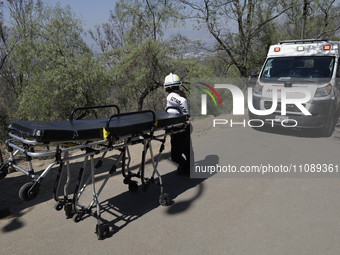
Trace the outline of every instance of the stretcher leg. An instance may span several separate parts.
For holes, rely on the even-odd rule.
[[[69,203],[65,204],[65,209],[64,207],[66,217],[69,218],[73,218],[73,215],[77,212],[75,204],[77,203],[78,194],[80,189],[80,186],[83,180],[84,174],[88,159],[88,156],[85,156],[84,160],[83,167],[80,168],[77,180],[75,189],[71,203]]]
[[[137,192],[138,188],[138,185],[136,181],[132,180],[133,177],[135,177],[139,178],[140,176],[140,170],[136,173],[131,172],[129,168],[129,167],[131,160],[130,152],[128,147],[127,146],[122,148],[123,152],[122,157],[122,174],[124,177],[123,183],[128,185],[129,191],[132,192]],[[128,155],[127,160],[128,158],[128,162],[126,164],[126,154]],[[126,174],[125,168],[127,168],[127,172]]]
[[[104,152],[97,164],[95,168],[94,173],[95,174],[98,168],[99,169],[102,165],[102,161],[105,156],[106,156],[107,152]],[[79,199],[79,198],[84,191],[91,178],[91,175],[90,175],[79,192],[78,195],[78,201]]]
[[[97,195],[95,188],[95,176],[94,178],[95,173],[94,166],[94,162],[93,155],[91,155],[91,169],[92,189],[93,201],[94,201],[96,205],[97,219],[96,232],[98,240],[101,240],[106,238],[109,234],[109,228],[107,224],[101,224],[100,209],[100,205],[98,199],[98,198],[100,191]],[[106,181],[102,186],[104,185],[105,187]]]
[[[57,211],[61,210],[64,206],[66,204],[72,201],[70,199],[68,196],[68,192],[67,191],[70,181],[70,166],[69,161],[65,161],[67,162],[61,162],[58,171],[58,175],[57,175],[54,188],[53,193],[55,201],[57,202],[54,207]],[[63,191],[63,199],[60,199],[58,195],[60,186],[61,180],[65,166],[66,163],[67,180],[66,178],[66,180]],[[69,153],[67,150],[64,154],[64,159],[69,157]]]
[[[135,175],[138,177],[140,176],[143,187],[143,191],[147,191],[151,184],[157,184],[160,186],[160,190],[159,203],[164,206],[170,204],[171,200],[168,194],[163,192],[163,185],[161,176],[158,170],[157,169],[158,164],[161,157],[161,153],[163,152],[166,139],[165,140],[165,136],[163,139],[155,139],[157,140],[161,142],[161,143],[158,156],[156,162],[155,162],[152,148],[151,139],[143,142],[143,147],[141,164],[138,173]],[[146,178],[145,175],[145,167],[146,155],[148,150],[149,150],[153,168],[153,172],[150,178]],[[155,175],[157,175],[158,179],[158,181],[155,180]],[[129,190],[131,191],[130,186],[130,184],[129,186]],[[132,182],[130,180],[129,184]]]
[[[94,169],[92,174],[92,170],[91,171],[91,174],[88,179],[83,186],[83,187],[80,191],[77,196],[77,202],[75,205],[81,208],[78,212],[89,213],[96,216],[99,214],[96,212],[92,212],[91,209],[94,203],[96,203],[96,198],[99,197],[99,196],[107,182],[110,177],[116,172],[117,166],[117,165],[122,158],[124,152],[122,151],[120,155],[113,166],[111,168],[109,172],[99,189],[97,194],[93,193],[93,189],[91,193],[95,194],[94,198],[88,207],[86,207],[78,203],[78,201],[80,198],[80,197],[88,184],[90,179],[91,179],[92,184],[90,185],[93,185],[93,180],[92,180],[98,168],[98,163],[96,167],[94,167],[91,164],[91,170],[92,168],[93,167]]]
[[[95,177],[94,164],[94,160],[93,155],[90,156],[91,168],[91,186],[92,190],[93,200],[95,202],[96,206],[97,220],[97,224],[99,225],[101,224],[100,219],[100,205],[98,201],[98,197],[95,188]]]
[[[158,177],[158,185],[160,186],[160,190],[159,203],[164,206],[166,206],[170,204],[171,200],[169,194],[166,193],[165,194],[163,188],[164,190],[162,179],[160,174],[157,168],[161,157],[161,155],[164,149],[165,140],[165,138],[161,140],[162,143],[160,147],[159,152],[156,163],[154,165],[154,170],[152,175],[152,179],[154,179],[154,177],[155,173]],[[150,147],[150,151],[152,155],[152,151]],[[153,155],[152,156],[153,158]]]
[[[86,207],[78,203],[79,197],[80,199],[81,194],[85,189],[89,181],[89,180],[86,181],[82,189],[83,190],[78,190],[78,194],[73,194],[78,198],[74,202],[73,207],[75,208],[75,212],[72,217],[75,222],[79,222],[85,213],[89,213],[93,215],[97,218],[96,232],[98,239],[105,239],[109,234],[109,229],[108,225],[101,223],[101,211],[100,204],[98,198],[109,179],[116,171],[118,163],[124,158],[125,153],[125,149],[123,148],[118,158],[115,163],[111,168],[108,174],[100,187],[96,193],[95,184],[95,174],[98,167],[98,163],[96,167],[94,165],[94,155],[90,155],[91,170],[91,174],[89,178],[91,179],[91,188],[93,199],[89,206]],[[91,209],[95,204],[96,210],[94,213]],[[77,208],[78,205],[81,209],[79,211]],[[86,165],[84,162],[84,171]],[[79,178],[80,182],[82,177]],[[81,173],[83,177],[84,173]]]
[[[33,179],[33,181],[27,183],[22,186],[19,191],[19,195],[20,199],[26,202],[36,198],[39,193],[39,190],[40,184],[43,179],[43,178],[51,169],[57,162],[56,161],[52,163],[45,169],[45,170],[37,179]],[[18,166],[14,165],[12,166],[16,169],[19,168]]]
[[[101,211],[99,200],[98,198],[109,179],[116,171],[118,163],[122,160],[124,153],[125,155],[125,150],[121,148],[121,152],[115,163],[111,168],[105,179],[100,187],[96,193],[95,184],[95,174],[98,168],[101,164],[100,163],[94,166],[94,155],[90,155],[91,170],[91,174],[81,190],[80,189],[76,196],[76,190],[74,196],[78,197],[77,198],[73,206],[75,212],[72,217],[74,222],[79,222],[86,213],[95,216],[97,219],[96,232],[99,239],[103,239],[107,237],[109,233],[109,229],[107,225],[101,223]],[[78,202],[80,197],[82,193],[85,189],[89,182],[89,178],[91,181],[91,190],[93,198],[92,201],[88,207],[83,206]],[[95,206],[96,210],[92,211],[92,206]],[[80,180],[83,178],[81,177],[78,179]],[[84,171],[85,169],[85,163],[84,165]],[[81,173],[82,176],[85,173]]]

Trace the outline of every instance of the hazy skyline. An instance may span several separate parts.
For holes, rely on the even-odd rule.
[[[107,22],[109,18],[110,10],[114,10],[115,6],[116,0],[102,0],[98,1],[88,0],[44,0],[45,3],[51,6],[55,6],[58,2],[63,7],[70,5],[71,9],[76,15],[79,18],[83,19],[84,23],[84,29],[87,35],[85,39],[89,46],[93,48],[97,47],[94,42],[90,37],[88,32],[90,28],[93,30],[95,25],[100,25],[103,23]],[[165,37],[169,37],[172,34],[180,33],[186,36],[192,40],[201,40],[205,42],[209,41],[213,41],[213,39],[207,31],[197,31],[193,29],[191,23],[186,22],[188,26],[179,28],[173,28],[169,29],[164,33]]]

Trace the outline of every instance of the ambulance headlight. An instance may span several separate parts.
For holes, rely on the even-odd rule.
[[[325,97],[329,95],[331,93],[332,89],[332,85],[328,84],[330,85],[326,85],[328,86],[318,88],[315,93],[315,97]]]
[[[261,95],[262,94],[263,86],[262,86],[257,83],[256,84],[254,88],[254,94],[258,94]]]

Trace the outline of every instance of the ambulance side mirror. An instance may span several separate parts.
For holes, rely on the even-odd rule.
[[[340,89],[340,77],[336,77],[335,81],[335,85],[337,89]]]
[[[256,73],[258,72],[250,72],[249,81],[248,79],[249,84],[250,84],[254,85],[257,81],[257,79],[259,75],[259,74]]]

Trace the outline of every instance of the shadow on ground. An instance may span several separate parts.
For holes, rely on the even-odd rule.
[[[25,227],[25,223],[21,221],[21,217],[27,213],[32,212],[34,206],[42,204],[53,199],[53,190],[58,172],[58,167],[54,167],[48,174],[41,183],[39,194],[35,199],[23,203],[18,196],[19,187],[32,180],[27,176],[23,175],[18,175],[11,177],[10,174],[5,179],[1,180],[0,192],[3,194],[0,199],[1,207],[5,206],[9,208],[11,212],[10,219],[6,225],[2,227],[1,232],[10,232]],[[114,216],[114,220],[109,222],[105,218],[101,220],[112,228],[111,235],[115,233],[131,222],[137,219],[143,215],[160,206],[159,200],[160,188],[158,185],[151,185],[146,193],[139,187],[138,192],[134,193],[128,191],[128,186],[126,192],[102,202],[101,203],[101,211],[110,214]],[[168,206],[167,213],[172,214],[180,213],[189,209],[193,202],[203,194],[204,190],[204,180],[207,178],[192,179],[188,176],[180,176],[174,171],[161,176],[164,187],[164,192],[169,194],[170,198],[174,199],[181,194],[192,188],[197,187],[196,195],[187,200],[181,201],[177,203],[172,203]],[[115,154],[104,160],[102,167],[97,170],[96,177],[96,182],[103,181],[107,176],[108,172],[115,163],[119,155]],[[68,188],[69,195],[73,194],[79,171],[83,166],[83,162],[79,162],[71,164],[71,182]],[[63,184],[66,179],[66,174],[64,169],[60,188],[58,195],[62,197]],[[207,165],[216,164],[216,162],[209,162],[217,157],[208,157],[205,161],[199,163],[202,165]],[[118,176],[123,180],[121,173],[120,162],[118,165],[118,171],[114,173],[112,177]],[[130,167],[131,171],[136,172],[139,168],[139,163]],[[170,153],[164,153],[161,158],[164,160],[170,158]],[[85,181],[89,175],[90,169],[89,164],[86,169]],[[146,165],[151,164],[151,159],[146,161]],[[41,174],[43,170],[36,172],[37,175]],[[85,215],[83,220],[91,216]]]
[[[127,191],[119,195],[102,202],[101,206],[103,214],[109,214],[115,219],[111,221],[107,221],[104,216],[101,221],[111,228],[110,237],[125,227],[130,223],[138,219],[142,216],[154,209],[161,206],[159,201],[160,187],[156,185],[152,185],[145,193],[140,186],[138,191],[134,193]],[[164,192],[169,194],[172,202],[167,207],[166,214],[177,214],[182,213],[190,209],[193,204],[204,192],[204,181],[208,178],[197,178],[193,179],[188,176],[180,176],[174,171],[161,176],[164,188]],[[218,156],[214,155],[208,155],[204,160],[195,163],[202,165],[213,165],[218,163]],[[183,193],[195,187],[194,195],[187,199],[175,202],[173,200]],[[209,178],[213,175],[209,174]]]
[[[276,127],[266,126],[262,126],[264,127],[256,128],[252,128],[255,130],[261,132],[271,133],[274,134],[288,136],[300,137],[313,138],[321,138],[324,136],[321,136],[319,130],[310,128],[311,129],[298,129],[281,127],[275,126]],[[338,120],[337,122],[334,126],[332,137],[339,138],[340,140],[340,124]]]

